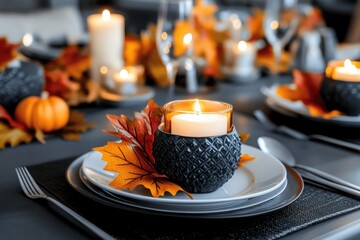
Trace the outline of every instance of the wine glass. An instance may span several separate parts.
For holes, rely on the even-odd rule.
[[[169,96],[171,100],[174,94],[175,86],[175,80],[179,65],[186,59],[187,59],[191,56],[192,46],[192,36],[191,32],[192,18],[191,19],[193,5],[192,0],[161,0],[159,9],[156,36],[156,43],[159,54],[166,68],[169,85]]]
[[[300,21],[298,11],[297,0],[267,0],[265,7],[264,30],[265,36],[268,42],[272,45],[274,57],[275,68],[273,73],[276,75],[279,73],[281,61],[281,57],[283,50],[284,46],[290,41],[295,32],[299,22]]]

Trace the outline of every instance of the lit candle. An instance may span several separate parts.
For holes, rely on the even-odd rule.
[[[92,63],[91,76],[94,81],[98,81],[100,76],[100,72],[99,70],[101,66],[105,66],[112,69],[121,69],[123,65],[123,58],[124,32],[124,17],[119,14],[110,14],[109,10],[105,10],[100,14],[96,14],[90,15],[87,19],[88,26],[89,30],[90,40],[90,50],[92,58]]]
[[[171,118],[171,134],[178,135],[190,137],[204,137],[222,135],[226,134],[228,126],[228,121],[227,117],[221,114],[215,113],[202,113],[198,100],[196,100],[193,113],[188,113],[180,114],[176,115]]]
[[[343,66],[335,67],[332,74],[332,78],[336,80],[351,81],[360,81],[360,68],[358,68],[348,59],[347,58],[344,62]]]
[[[234,65],[237,70],[246,71],[252,71],[253,69],[255,58],[255,50],[251,43],[248,43],[244,41],[240,41],[235,45],[233,46],[233,50],[235,57],[235,63]]]
[[[130,72],[126,69],[123,69],[119,72],[114,74],[114,78],[115,86],[116,91],[120,93],[121,94],[132,94],[136,93],[137,89],[137,81],[136,76],[135,74]]]
[[[235,74],[241,76],[248,76],[253,74],[255,65],[256,49],[252,44],[244,41],[235,42],[231,40],[226,41],[224,46],[225,52],[225,66],[230,70],[227,70]]]

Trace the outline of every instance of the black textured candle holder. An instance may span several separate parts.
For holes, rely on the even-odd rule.
[[[238,166],[241,153],[241,140],[234,126],[231,132],[225,135],[209,137],[187,137],[171,134],[163,131],[161,124],[155,134],[155,139],[153,145],[153,154],[156,160],[156,167],[159,172],[168,176],[171,180],[179,185],[185,190],[191,193],[207,193],[215,191],[226,183],[233,175]]]
[[[346,114],[351,116],[355,116],[360,115],[360,82],[356,82],[336,80],[326,77],[325,77],[322,83],[321,90],[321,95],[326,106],[327,110],[338,110]]]

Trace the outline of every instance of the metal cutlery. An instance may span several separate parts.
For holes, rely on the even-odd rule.
[[[44,199],[54,204],[69,215],[75,219],[94,234],[102,239],[115,239],[92,223],[71,209],[61,203],[55,199],[48,196],[42,191],[30,174],[26,167],[20,167],[15,169],[22,189],[27,197],[34,199]]]
[[[291,137],[295,139],[302,140],[317,140],[339,146],[358,151],[360,151],[360,145],[344,141],[326,136],[322,135],[316,134],[307,135],[301,132],[283,125],[276,125],[260,110],[255,110],[254,112],[254,116],[269,130],[275,132],[281,133]]]
[[[301,175],[305,177],[310,178],[311,176],[311,180],[316,181],[323,183],[326,181],[330,181],[340,186],[354,190],[360,195],[360,186],[354,184],[350,182],[344,180],[333,175],[312,167],[303,165],[296,163],[296,159],[288,149],[280,142],[275,139],[268,137],[259,137],[257,140],[259,146],[262,151],[274,156],[282,162],[301,171]],[[336,187],[337,190],[339,187],[333,185],[333,184],[329,183],[330,187]],[[324,181],[318,179],[319,178],[323,179]],[[353,193],[353,191],[349,191]]]

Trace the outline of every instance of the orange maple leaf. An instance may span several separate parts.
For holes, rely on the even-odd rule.
[[[250,155],[246,153],[245,153],[241,155],[240,160],[238,163],[238,167],[240,168],[246,165],[245,164],[245,163],[250,161],[255,160],[255,157],[253,157]]]
[[[17,128],[22,130],[26,130],[26,127],[22,124],[14,119],[6,109],[1,105],[0,106],[0,120],[6,120],[8,122],[9,126],[13,128]]]
[[[15,59],[17,56],[17,48],[19,44],[10,44],[5,37],[0,37],[0,71],[1,71],[6,68],[8,63]]]
[[[102,147],[93,148],[95,150],[101,152],[103,155],[102,159],[107,162],[104,170],[116,172],[118,173],[117,177],[108,185],[118,189],[127,189],[132,190],[137,186],[141,185],[150,190],[152,196],[157,197],[163,196],[167,192],[174,196],[180,191],[182,191],[192,198],[191,194],[190,194],[185,191],[178,185],[172,182],[164,175],[159,174],[153,165],[146,161],[146,156],[136,150],[139,147],[127,141],[123,141],[119,143],[113,142],[108,142],[108,144]]]
[[[250,137],[250,133],[239,133],[240,137],[242,143],[245,143]]]
[[[59,68],[67,73],[69,77],[71,77],[75,79],[81,79],[85,71],[89,70],[90,66],[90,55],[86,54],[83,53],[81,49],[77,46],[75,45],[71,45],[63,50],[61,55],[56,59],[48,63],[46,66],[49,69],[55,69]]]
[[[154,135],[158,127],[162,121],[163,115],[163,108],[158,106],[154,100],[150,99],[146,107],[140,112],[135,112],[134,115],[135,117],[133,121],[124,115],[117,116],[108,114],[107,116],[110,122],[115,129],[115,132],[104,130],[104,132],[111,134],[118,137],[124,141],[130,142],[137,146],[137,151],[142,151],[148,158],[145,160],[151,162],[148,164],[154,165],[155,161],[152,151],[152,144],[154,140]]]

